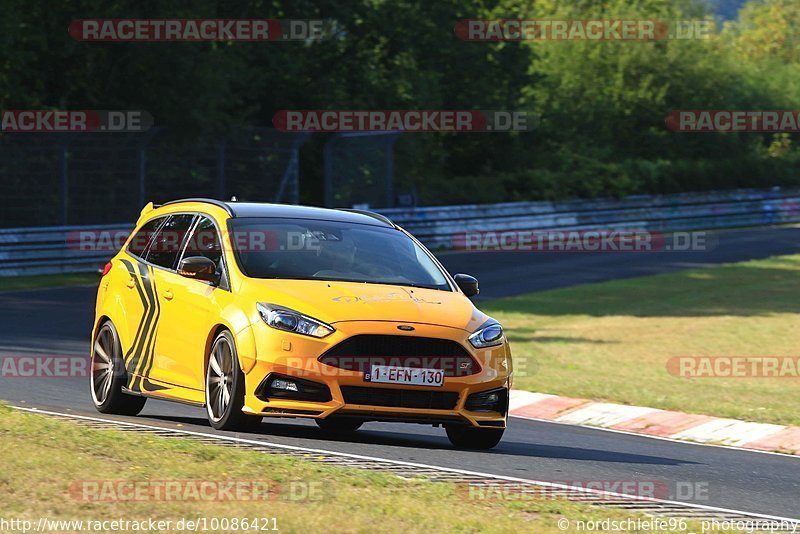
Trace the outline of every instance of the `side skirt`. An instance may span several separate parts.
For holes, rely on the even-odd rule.
[[[204,398],[204,393],[190,389],[172,385],[158,383],[151,380],[149,381],[160,386],[158,390],[152,391],[135,390],[123,386],[122,391],[126,394],[162,400],[170,401],[197,407],[205,407],[205,401],[200,399]]]

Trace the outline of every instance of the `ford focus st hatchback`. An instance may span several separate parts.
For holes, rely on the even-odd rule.
[[[512,373],[511,354],[501,325],[475,308],[468,297],[478,293],[477,280],[467,275],[450,276],[433,255],[412,236],[382,216],[367,212],[193,199],[156,206],[148,204],[123,248],[104,268],[97,297],[92,349],[91,396],[100,413],[138,414],[149,397],[204,406],[211,425],[218,429],[243,429],[269,417],[313,418],[324,431],[353,433],[366,421],[393,421],[443,426],[451,442],[458,447],[489,448],[499,443],[506,424]]]

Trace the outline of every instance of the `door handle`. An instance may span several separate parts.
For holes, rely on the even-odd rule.
[[[135,286],[135,281],[133,277],[131,277],[127,283],[126,285],[129,289],[133,289]]]
[[[174,294],[171,289],[170,291],[169,288],[167,291],[166,289],[163,293],[164,298],[168,301],[170,301],[174,298]]]

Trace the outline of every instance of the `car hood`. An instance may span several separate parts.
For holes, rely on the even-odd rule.
[[[429,324],[457,328],[473,332],[489,318],[477,309],[468,298],[459,292],[444,291],[404,286],[316,280],[251,280],[247,282],[255,284],[258,301],[287,307],[330,324],[347,321],[384,321]]]

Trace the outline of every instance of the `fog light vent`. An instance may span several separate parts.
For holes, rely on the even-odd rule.
[[[317,402],[329,402],[332,398],[329,388],[324,384],[288,376],[270,373],[262,382],[256,391],[256,397],[263,401],[267,402],[272,399],[299,400]]]
[[[465,409],[477,412],[498,412],[504,415],[508,408],[508,390],[505,388],[497,388],[497,389],[471,394],[468,398],[465,404]]]

